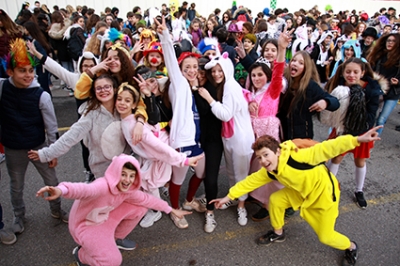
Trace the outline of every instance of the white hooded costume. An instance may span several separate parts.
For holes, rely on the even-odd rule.
[[[241,87],[234,78],[234,68],[227,52],[219,56],[214,57],[210,62],[205,65],[205,69],[210,69],[219,64],[221,67],[225,77],[224,89],[222,98],[222,102],[215,101],[211,103],[211,109],[213,113],[218,119],[222,120],[222,139],[224,147],[224,154],[226,162],[226,168],[231,187],[241,180],[245,179],[249,172],[250,162],[253,153],[251,146],[255,140],[250,118],[250,114],[248,110],[248,104],[243,95]],[[240,201],[247,199],[247,194],[239,198]]]

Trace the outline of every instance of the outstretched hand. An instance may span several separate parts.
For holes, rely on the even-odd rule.
[[[172,213],[180,219],[184,218],[183,217],[183,216],[188,215],[193,213],[185,210],[173,209],[172,208],[171,213]]]
[[[204,153],[201,154],[193,157],[188,158],[189,164],[189,166],[193,166],[191,167],[197,166],[198,162],[199,161],[204,158]]]
[[[44,186],[46,187],[42,187],[36,194],[36,197],[41,197],[48,201],[54,200],[58,198],[62,195],[62,190],[56,187],[50,186]],[[44,194],[45,193],[47,192],[50,195],[46,197],[45,198]]]
[[[377,126],[371,129],[362,135],[357,137],[358,142],[360,143],[364,143],[372,141],[380,140],[379,134],[377,131],[382,128],[383,128],[382,124],[381,126]]]
[[[218,198],[211,201],[210,202],[211,205],[213,202],[216,209],[220,209],[224,204],[230,201],[230,198],[227,196],[223,197],[225,198]]]
[[[40,159],[39,154],[37,150],[32,150],[28,151],[28,158],[34,161],[39,161]]]

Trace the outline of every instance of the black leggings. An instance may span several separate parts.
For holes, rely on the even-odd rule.
[[[90,153],[87,147],[84,144],[82,139],[80,142],[82,150],[82,156],[84,167],[86,170],[87,171],[91,171],[89,164],[89,157]],[[87,101],[87,99],[83,100],[78,100],[80,99],[75,98],[76,102],[78,117],[78,121],[81,116],[78,112],[78,110],[81,104]]]
[[[218,190],[218,178],[220,166],[221,161],[223,152],[223,145],[222,140],[218,142],[210,142],[205,144],[207,145],[202,145],[205,155],[205,180],[204,178],[205,191],[207,202],[207,210],[214,210],[214,204],[209,204],[210,201],[217,198]]]

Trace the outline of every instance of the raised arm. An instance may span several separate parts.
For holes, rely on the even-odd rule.
[[[268,91],[272,98],[275,99],[279,96],[282,90],[282,85],[283,73],[285,65],[285,59],[286,49],[291,41],[291,35],[293,31],[287,32],[287,28],[285,27],[284,31],[281,33],[278,39],[278,53],[276,61],[274,63],[274,67],[273,69],[271,83],[269,87]]]
[[[35,47],[34,44],[36,42],[35,40],[32,42],[27,41],[27,45],[30,53],[40,60],[46,70],[55,75],[65,82],[69,87],[74,88],[80,76],[79,74],[71,72],[66,69],[50,57],[46,55],[41,54]]]
[[[165,64],[169,74],[169,78],[172,84],[182,84],[182,82],[187,82],[185,78],[182,74],[177,61],[175,54],[171,37],[165,23],[165,17],[162,18],[162,23],[160,23],[156,20],[154,20],[157,26],[157,31],[159,35],[163,51],[164,59]],[[177,88],[178,90],[177,86],[171,86]]]

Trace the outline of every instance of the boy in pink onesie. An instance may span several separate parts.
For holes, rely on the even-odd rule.
[[[89,184],[64,182],[60,183],[57,187],[45,186],[38,191],[36,196],[44,197],[44,193],[48,191],[49,195],[45,200],[53,200],[61,196],[71,199],[76,199],[70,211],[69,229],[72,236],[79,246],[74,249],[73,253],[79,265],[83,263],[91,265],[120,265],[123,257],[117,248],[132,250],[137,246],[134,242],[125,238],[137,225],[149,208],[162,211],[181,217],[191,212],[172,209],[165,201],[161,200],[139,190],[141,181],[139,164],[135,158],[129,155],[121,154],[113,159],[105,174],[104,178],[100,178]]]

